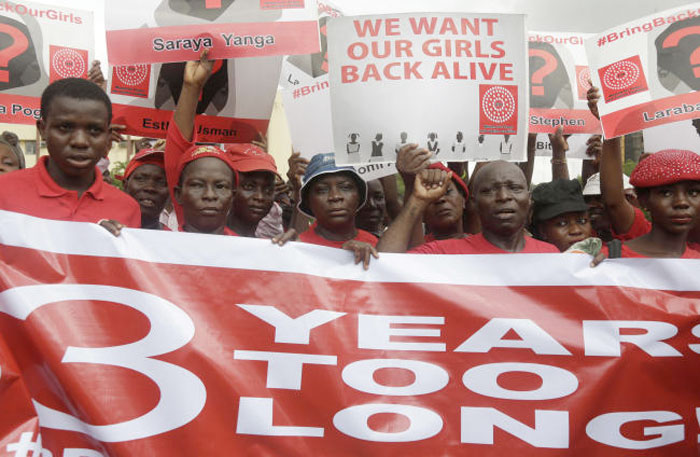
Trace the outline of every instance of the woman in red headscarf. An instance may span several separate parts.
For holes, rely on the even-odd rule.
[[[652,227],[649,233],[615,246],[608,243],[609,257],[700,258],[700,252],[690,249],[687,244],[688,235],[700,216],[700,156],[690,151],[676,150],[664,150],[651,155],[641,161],[630,176],[630,183],[635,186],[639,201],[652,220]]]

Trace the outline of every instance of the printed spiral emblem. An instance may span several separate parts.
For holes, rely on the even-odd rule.
[[[636,64],[626,61],[621,61],[610,66],[605,72],[603,78],[603,82],[609,89],[620,90],[625,89],[633,85],[638,79],[640,74],[640,70]]]
[[[120,66],[116,68],[116,74],[119,80],[123,83],[130,86],[138,86],[144,82],[148,75],[148,65],[127,65],[125,66]]]
[[[496,86],[488,89],[484,94],[482,100],[482,108],[484,113],[489,120],[495,123],[504,123],[511,119],[511,118],[515,112],[516,103],[511,92],[504,88],[499,86]]]
[[[71,49],[59,49],[54,55],[52,61],[52,66],[61,78],[79,77],[83,76],[86,70],[86,63],[81,55],[77,52]]]

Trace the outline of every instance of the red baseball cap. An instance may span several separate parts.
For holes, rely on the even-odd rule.
[[[273,173],[279,176],[274,158],[268,153],[261,148],[251,143],[234,143],[224,145],[224,150],[229,155],[233,168],[239,172],[268,171]]]
[[[632,173],[630,177],[630,182],[634,187],[644,188],[662,186],[684,181],[700,181],[700,155],[688,150],[680,150],[671,149],[660,151],[652,154],[641,160]]]
[[[129,162],[126,167],[123,176],[118,179],[125,180],[139,167],[143,165],[150,164],[164,168],[164,151],[153,149],[144,149],[135,154],[134,157]]]
[[[238,174],[229,154],[215,146],[207,145],[194,145],[185,151],[179,162],[176,175],[178,180],[179,180],[183,170],[187,164],[195,160],[206,157],[212,157],[220,159],[227,164],[234,174],[234,185],[237,185],[238,181]]]
[[[451,173],[451,177],[454,182],[463,192],[465,200],[469,197],[469,191],[467,186],[465,182],[451,170],[440,162],[437,162],[432,164],[427,168],[432,169],[437,169],[442,170],[448,173]]]

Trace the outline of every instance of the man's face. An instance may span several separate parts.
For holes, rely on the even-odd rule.
[[[233,202],[233,214],[237,219],[250,224],[256,224],[268,214],[273,204],[275,195],[275,174],[268,171],[256,171],[250,172],[239,173],[240,181],[235,194]]]
[[[606,209],[600,195],[587,195],[583,197],[588,206],[588,210],[590,222],[594,230],[599,234],[605,233],[610,231],[610,223]]]
[[[424,220],[430,231],[443,231],[457,226],[462,219],[465,203],[464,198],[457,188],[453,180],[451,180],[445,194],[437,200],[429,204],[424,213]]]
[[[219,233],[223,230],[233,200],[233,172],[224,161],[213,157],[203,157],[189,163],[182,172],[182,185],[175,188],[175,199],[183,207],[184,219],[183,225],[186,231],[206,233]]]
[[[530,195],[525,178],[522,172],[516,165],[505,162],[494,162],[479,170],[474,196],[483,231],[490,232],[504,236],[513,235],[525,226],[530,208]]]
[[[93,174],[96,163],[109,151],[111,137],[107,107],[102,102],[95,100],[84,100],[60,96],[53,99],[49,107],[46,119],[41,119],[36,123],[42,138],[46,143],[50,157],[49,166],[49,172],[55,177],[64,177],[73,178]]]
[[[360,203],[360,194],[356,181],[347,173],[342,172],[319,176],[313,181],[308,192],[308,205],[320,226],[329,229],[345,227],[349,225],[354,225],[354,218]]]
[[[384,220],[386,206],[384,190],[379,180],[372,180],[367,183],[368,187],[367,203],[357,212],[356,223],[356,227],[372,232],[376,232],[380,229]]]
[[[165,172],[162,167],[152,164],[144,164],[135,169],[127,179],[125,188],[126,192],[140,204],[142,219],[154,220],[158,218],[166,203],[168,196],[168,190]]]

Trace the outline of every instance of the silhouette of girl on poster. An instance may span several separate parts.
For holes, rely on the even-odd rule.
[[[432,152],[436,155],[440,152],[439,143],[437,139],[437,134],[438,133],[432,132],[428,134],[428,150]]]
[[[377,133],[375,137],[372,141],[372,150],[370,160],[381,160],[383,156],[383,148],[384,144],[382,140],[384,135],[381,133]]]
[[[355,133],[351,133],[349,136],[350,140],[351,141],[346,144],[346,148],[348,156],[348,161],[359,162],[360,143],[356,141],[359,137],[359,134]]]

